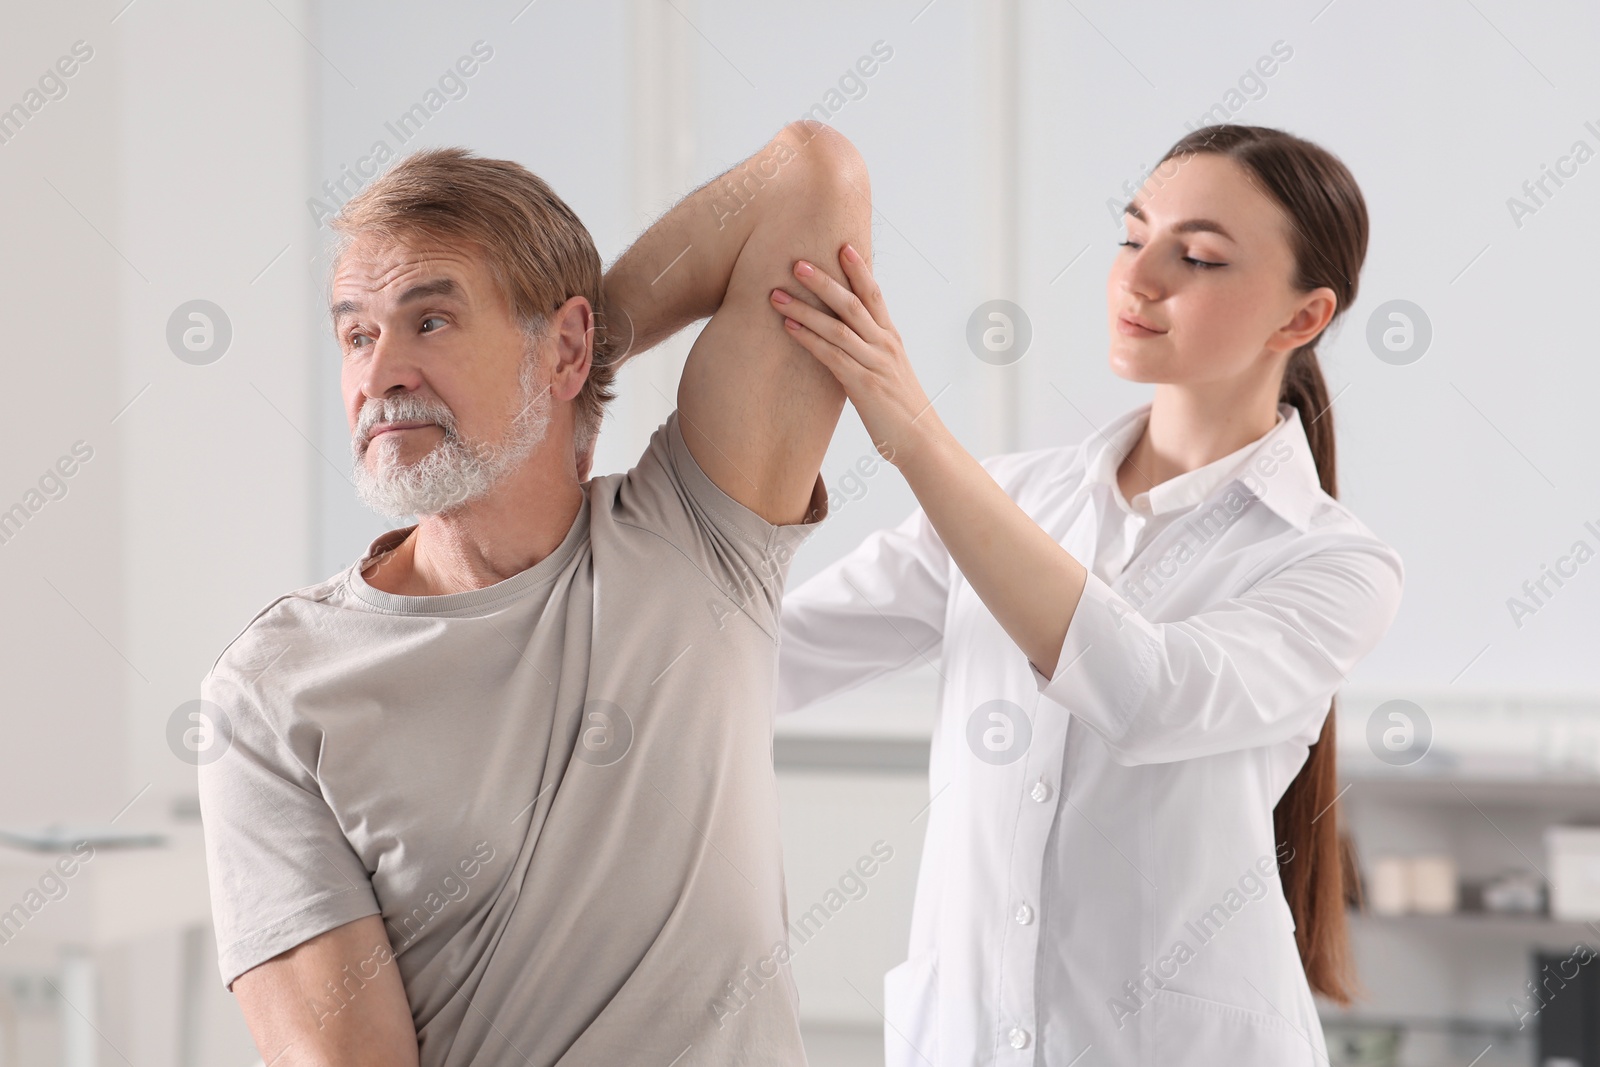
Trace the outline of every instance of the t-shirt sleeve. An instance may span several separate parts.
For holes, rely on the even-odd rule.
[[[366,868],[350,844],[311,771],[261,711],[259,694],[239,673],[220,662],[201,684],[202,711],[217,720],[212,726],[225,748],[199,766],[199,792],[219,968],[225,988],[244,972],[324,932],[380,911]]]
[[[826,487],[819,473],[803,523],[774,525],[721,490],[696,462],[679,429],[680,413],[675,409],[655,432],[638,465],[621,478],[614,514],[619,523],[643,529],[661,538],[705,575],[721,612],[745,614],[776,642],[778,613],[787,574],[795,553],[830,513]]]

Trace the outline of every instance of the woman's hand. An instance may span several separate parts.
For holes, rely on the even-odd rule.
[[[1025,513],[943,426],[913,372],[900,337],[889,318],[882,294],[861,257],[847,244],[839,256],[849,289],[802,260],[793,269],[798,281],[838,315],[838,320],[776,288],[770,297],[790,333],[836,377],[857,410],[880,453],[899,469],[963,575],[1021,650],[1047,678],[1054,676],[1064,639],[1088,579],[1088,571]]]
[[[814,294],[839,317],[835,318],[777,288],[769,295],[774,307],[785,316],[785,328],[834,375],[845,391],[881,455],[897,466],[942,428],[910,364],[901,338],[890,319],[883,296],[862,256],[847,243],[838,255],[849,289],[804,260],[796,261],[793,270],[798,283]]]

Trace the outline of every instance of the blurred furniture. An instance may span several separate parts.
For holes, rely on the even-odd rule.
[[[1402,914],[1354,913],[1351,923],[1357,966],[1368,996],[1347,1010],[1323,1004],[1323,1021],[1332,1041],[1335,1032],[1397,1026],[1402,1034],[1397,1063],[1410,1067],[1476,1062],[1476,1067],[1534,1064],[1543,1016],[1531,987],[1536,952],[1569,956],[1578,942],[1600,947],[1600,924],[1551,916],[1545,890],[1555,871],[1547,845],[1548,828],[1600,823],[1600,719],[1590,701],[1441,696],[1418,698],[1432,722],[1432,748],[1412,766],[1389,766],[1367,749],[1367,715],[1390,694],[1342,697],[1339,723],[1342,823],[1351,835],[1370,888],[1384,858],[1448,854],[1459,876],[1460,898],[1456,909],[1428,915],[1409,905]]]
[[[198,824],[161,827],[167,843],[158,847],[128,848],[100,847],[68,877],[61,877],[55,863],[72,853],[38,851],[0,842],[0,913],[12,914],[0,955],[7,969],[30,969],[58,974],[64,1067],[94,1067],[103,1060],[127,1059],[119,1053],[103,1058],[101,1045],[108,1042],[98,1026],[97,952],[161,932],[183,932],[185,946],[181,996],[180,1067],[198,1067],[198,1019],[204,969],[204,935],[210,915],[202,837]],[[53,873],[66,888],[63,894],[43,878]],[[24,901],[44,902],[31,912]],[[24,922],[15,909],[21,906],[27,915]]]

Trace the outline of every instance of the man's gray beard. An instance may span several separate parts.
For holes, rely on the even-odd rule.
[[[512,422],[507,439],[497,447],[460,437],[453,414],[442,402],[409,394],[392,398],[370,400],[364,405],[352,443],[355,488],[363,504],[389,518],[444,514],[481,498],[529,456],[548,433],[552,403],[548,387],[537,386],[537,353],[531,353],[524,360],[519,376],[522,407]],[[376,422],[425,421],[437,422],[444,430],[444,438],[423,458],[407,466],[398,462],[399,437],[380,438],[369,446],[371,466],[361,453],[361,443]]]

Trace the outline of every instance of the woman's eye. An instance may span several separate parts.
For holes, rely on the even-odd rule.
[[[361,347],[360,342],[367,337],[365,334],[353,333],[348,338],[348,343],[351,348],[356,348]]]
[[[1182,259],[1196,269],[1203,270],[1226,266],[1227,263],[1207,261],[1187,256]],[[1126,239],[1118,244],[1121,247],[1136,249],[1142,248],[1141,244],[1130,239]]]

